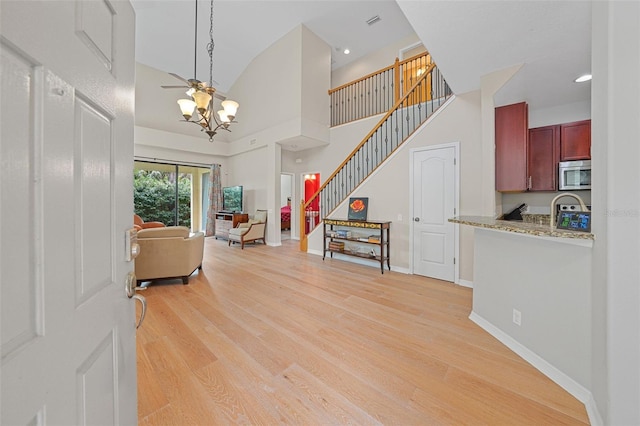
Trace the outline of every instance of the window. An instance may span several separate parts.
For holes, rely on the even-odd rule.
[[[186,166],[172,164],[135,161],[134,166],[134,212],[140,216],[146,221],[159,221],[168,226],[178,225],[188,227],[195,231],[199,230],[202,222],[202,212],[203,198],[202,183],[202,175],[209,172],[209,168]]]

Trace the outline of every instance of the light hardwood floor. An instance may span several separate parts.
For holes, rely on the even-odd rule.
[[[203,270],[185,286],[178,280],[151,285],[143,294],[148,299],[148,316],[137,333],[139,404],[139,425],[295,424],[300,425],[356,424],[415,425],[447,424],[536,425],[586,424],[588,419],[583,405],[468,319],[471,308],[472,290],[437,280],[392,272],[381,275],[380,269],[301,253],[295,240],[284,241],[282,247],[254,245],[228,247],[225,241],[207,238]]]

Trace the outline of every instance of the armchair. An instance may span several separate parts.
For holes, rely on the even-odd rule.
[[[142,229],[165,227],[165,224],[161,222],[156,221],[146,222],[138,215],[134,213],[134,227],[139,231]]]
[[[229,230],[228,243],[229,247],[232,243],[239,242],[241,245],[242,250],[246,242],[254,242],[261,239],[263,243],[266,244],[265,236],[267,217],[267,210],[257,210],[255,215],[245,223],[239,223],[237,227]]]
[[[201,269],[202,265],[204,246],[204,235],[201,231],[190,236],[190,229],[182,226],[170,226],[159,228],[144,229],[138,232],[138,243],[140,247],[140,253],[135,260],[135,273],[138,282],[164,278],[181,278],[184,285],[188,283],[189,276],[197,269]]]

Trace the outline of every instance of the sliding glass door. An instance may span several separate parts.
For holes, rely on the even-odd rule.
[[[186,166],[174,164],[134,161],[134,212],[140,216],[144,221],[159,221],[170,227],[176,225],[189,227],[194,231],[200,230],[202,221],[201,209],[203,196],[201,187],[202,175],[209,172],[208,168]]]

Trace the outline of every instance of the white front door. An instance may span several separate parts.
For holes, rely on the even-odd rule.
[[[416,274],[454,282],[456,278],[455,256],[456,252],[456,226],[447,220],[456,215],[457,207],[457,176],[456,167],[457,145],[447,145],[440,147],[432,147],[412,151],[412,170],[413,272]]]
[[[134,301],[125,296],[125,280],[133,265],[124,260],[124,230],[132,225],[132,185],[134,78],[134,13],[128,1],[87,0],[83,1],[0,1],[1,60],[0,201],[1,395],[0,424],[136,424],[137,408]]]

